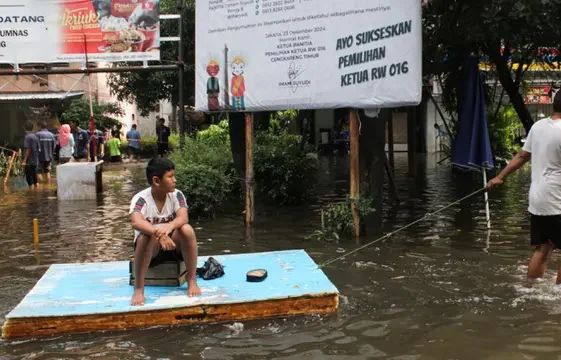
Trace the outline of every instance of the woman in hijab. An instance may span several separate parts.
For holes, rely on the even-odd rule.
[[[74,144],[75,146],[74,138],[71,132],[70,126],[67,123],[61,126],[59,133],[59,142],[60,146],[59,159],[60,164],[66,163],[70,161],[74,153]]]

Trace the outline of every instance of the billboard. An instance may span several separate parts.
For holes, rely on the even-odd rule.
[[[86,60],[86,52],[89,62],[143,61],[160,59],[159,44],[159,0],[0,0],[0,63],[20,64],[27,63],[82,62]]]
[[[530,86],[526,89],[525,98],[525,104],[552,104],[553,100],[559,89],[554,88],[547,86]]]
[[[247,0],[234,1],[213,0],[196,0],[196,110],[201,111],[257,111],[354,107],[358,108],[391,107],[415,105],[421,101],[422,42],[421,21],[421,2],[417,0]]]

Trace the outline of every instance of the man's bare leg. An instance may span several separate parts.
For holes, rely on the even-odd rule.
[[[532,257],[528,266],[528,279],[535,279],[543,277],[546,271],[548,262],[554,249],[552,244],[544,244],[535,249]]]
[[[134,293],[131,301],[131,305],[136,306],[140,306],[145,304],[144,289],[144,284],[147,271],[153,257],[156,256],[159,251],[159,244],[156,238],[141,234],[136,241],[135,256],[135,278]]]
[[[557,275],[556,281],[556,285],[560,285],[561,283],[561,268],[559,268]]]
[[[188,296],[192,297],[201,295],[201,291],[196,282],[196,269],[198,253],[197,252],[197,242],[195,233],[193,229],[190,225],[186,224],[172,234],[172,239],[179,248],[180,249],[186,264],[187,270]]]

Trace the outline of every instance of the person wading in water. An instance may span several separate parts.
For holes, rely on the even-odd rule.
[[[535,123],[528,134],[526,142],[522,150],[515,156],[501,173],[487,184],[487,189],[491,189],[498,185],[501,185],[506,177],[519,169],[531,160],[532,165],[531,174],[531,185],[529,195],[529,212],[531,216],[531,239],[530,243],[534,251],[528,267],[528,278],[534,279],[543,277],[546,271],[548,262],[554,249],[561,247],[561,92],[558,92],[554,99],[552,116],[541,120]],[[556,284],[561,284],[561,267],[557,275]]]

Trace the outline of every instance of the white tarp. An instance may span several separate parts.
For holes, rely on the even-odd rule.
[[[223,109],[250,111],[354,107],[361,108],[374,108],[416,105],[421,101],[422,42],[421,21],[421,2],[417,0],[196,0],[196,111],[218,111]]]

